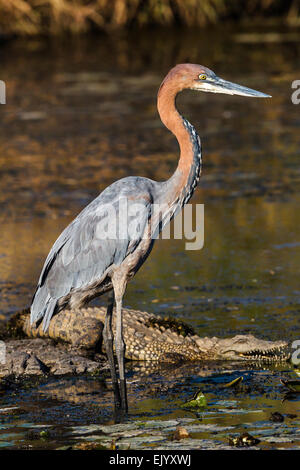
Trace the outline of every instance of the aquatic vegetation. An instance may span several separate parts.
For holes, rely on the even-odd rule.
[[[230,382],[223,385],[224,388],[236,387],[240,385],[243,380],[243,376],[241,376],[237,378]]]
[[[207,400],[205,396],[202,391],[198,391],[194,394],[193,398],[182,405],[181,404],[181,408],[198,409],[202,409],[206,408],[207,404]]]
[[[285,381],[287,380],[281,380],[281,383],[286,387],[292,392],[296,393],[300,393],[300,380],[297,381],[293,380]]]

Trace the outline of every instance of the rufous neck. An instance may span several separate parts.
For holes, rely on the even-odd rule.
[[[158,92],[157,107],[162,123],[176,136],[180,149],[180,158],[178,164],[177,170],[182,172],[183,180],[183,184],[185,184],[184,180],[188,177],[190,169],[193,163],[193,145],[191,141],[189,133],[184,124],[183,118],[176,109],[176,97],[179,91],[172,83],[163,83]]]

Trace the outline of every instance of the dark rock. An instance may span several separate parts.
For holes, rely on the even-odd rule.
[[[297,416],[296,414],[287,414],[286,417],[290,419],[294,419],[298,417]]]
[[[241,434],[237,437],[230,437],[229,440],[229,445],[237,447],[247,447],[254,446],[260,442],[261,441],[257,438],[256,438],[249,434],[249,433],[246,432]]]
[[[270,421],[278,423],[283,422],[284,422],[284,416],[278,412],[273,412],[270,417]]]
[[[177,426],[175,431],[172,435],[171,439],[174,440],[178,440],[185,439],[189,437],[189,433],[185,427],[181,426]]]
[[[42,376],[46,374],[62,375],[71,374],[79,374],[87,372],[91,373],[95,372],[103,367],[104,360],[97,357],[97,360],[86,357],[86,353],[80,350],[71,349],[64,345],[60,344],[56,344],[53,340],[35,338],[37,339],[30,339],[12,340],[6,342],[6,360],[5,364],[0,364],[0,377],[6,377],[10,375],[19,376]]]

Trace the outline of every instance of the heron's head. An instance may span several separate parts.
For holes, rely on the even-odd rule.
[[[264,98],[271,97],[270,95],[224,80],[216,75],[213,71],[201,65],[193,64],[180,64],[171,69],[166,77],[162,85],[167,81],[170,81],[176,87],[178,92],[185,89],[189,89],[206,92],[245,96],[252,97],[257,97]]]

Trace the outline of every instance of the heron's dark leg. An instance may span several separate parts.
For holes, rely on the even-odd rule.
[[[125,343],[123,338],[122,313],[122,301],[126,286],[126,282],[120,279],[116,281],[118,282],[113,282],[115,294],[116,306],[116,331],[115,346],[118,363],[120,384],[121,402],[122,409],[126,411],[128,410],[127,395],[126,385],[125,368],[124,364],[125,360]]]
[[[126,385],[125,370],[124,361],[125,363],[125,343],[123,338],[122,329],[122,299],[116,299],[116,335],[115,346],[119,369],[120,387],[121,399],[121,403],[122,409],[126,411],[128,410],[127,397]]]
[[[113,339],[112,320],[114,301],[114,292],[109,294],[108,306],[105,318],[105,323],[103,333],[103,340],[105,345],[106,353],[108,358],[111,375],[115,402],[115,407],[120,407],[121,403],[120,394],[117,378],[114,358],[113,347]]]

